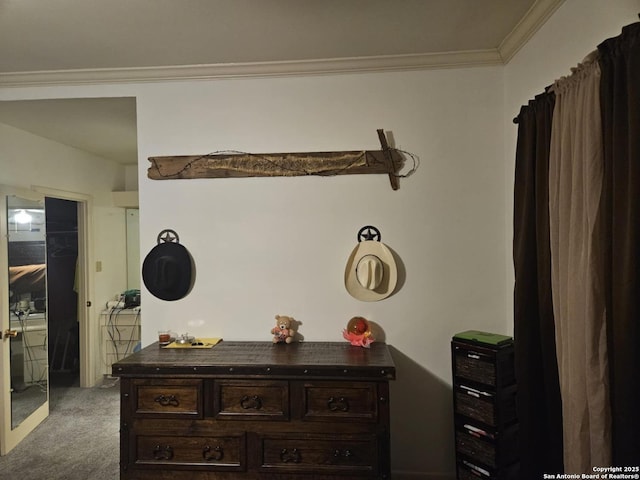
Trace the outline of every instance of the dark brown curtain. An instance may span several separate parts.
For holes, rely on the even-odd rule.
[[[621,35],[605,41],[598,46],[602,74],[600,88],[603,129],[605,202],[602,211],[609,229],[606,236],[608,273],[607,278],[607,333],[609,346],[610,390],[612,417],[612,452],[614,465],[637,465],[640,460],[640,223],[640,22],[623,28]]]
[[[514,198],[514,237],[513,252],[515,279],[514,296],[514,319],[515,365],[518,387],[517,402],[519,429],[521,480],[539,480],[545,472],[563,472],[562,424],[561,403],[556,353],[553,307],[551,289],[551,265],[549,219],[549,155],[552,120],[555,98],[553,93],[545,93],[523,106],[517,119],[518,125]]]
[[[640,430],[640,22],[624,28],[621,35],[603,42],[598,47],[598,60],[601,72],[600,89],[600,106],[602,114],[603,176],[602,202],[598,211],[599,224],[605,226],[599,239],[604,243],[607,343],[609,376],[598,380],[610,386],[612,465],[637,465],[640,460],[638,437]],[[562,403],[559,386],[551,282],[551,255],[549,235],[549,152],[555,96],[546,92],[522,108],[519,117],[514,199],[514,266],[515,272],[514,313],[515,363],[518,385],[518,411],[520,426],[520,454],[523,479],[539,479],[547,472],[563,472]]]

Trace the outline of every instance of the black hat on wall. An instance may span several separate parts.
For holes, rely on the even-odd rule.
[[[142,275],[143,281],[148,291],[158,298],[168,301],[178,300],[186,296],[191,290],[193,286],[195,269],[192,257],[184,246],[180,244],[177,233],[172,230],[163,230],[158,236],[158,244],[147,255],[143,262],[142,269]]]

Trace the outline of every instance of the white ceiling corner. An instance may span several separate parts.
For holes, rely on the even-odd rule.
[[[506,64],[565,0],[558,0],[288,0],[91,0],[58,0],[51,2],[36,0],[0,0],[0,89],[16,87],[168,81],[173,80],[368,72],[496,65]],[[135,164],[137,160],[136,144],[135,99],[70,99],[66,100],[28,100],[0,102],[0,121],[43,137],[81,149],[123,164]]]
[[[525,16],[515,25],[513,29],[502,41],[498,47],[499,53],[504,64],[508,63],[513,57],[529,40],[542,26],[565,0],[537,0],[531,7]]]

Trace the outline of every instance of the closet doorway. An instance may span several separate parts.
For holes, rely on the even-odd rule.
[[[78,231],[78,202],[59,198],[45,197],[46,221],[46,242],[47,268],[49,340],[48,351],[50,388],[80,386],[80,346],[79,291],[80,287],[78,271],[81,263],[79,256]]]

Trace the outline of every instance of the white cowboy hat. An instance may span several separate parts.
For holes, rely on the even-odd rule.
[[[392,294],[396,286],[397,280],[397,267],[392,252],[383,243],[373,240],[367,240],[359,242],[352,252],[348,260],[345,271],[345,286],[350,295],[359,300],[371,302],[381,300]]]

